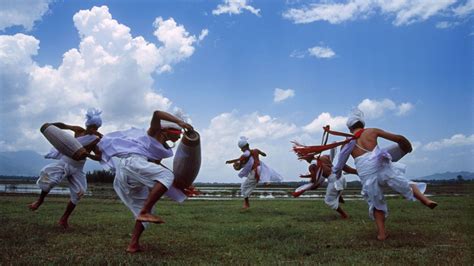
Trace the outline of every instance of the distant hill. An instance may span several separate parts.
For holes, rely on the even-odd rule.
[[[463,176],[461,177],[465,180],[470,180],[474,179],[474,173],[465,171],[461,171],[457,172],[452,172],[438,173],[427,176],[416,178],[418,180],[444,180],[457,179],[458,176]]]
[[[26,151],[6,152],[0,152],[0,175],[7,176],[37,176],[40,170],[46,165],[54,161],[55,160],[46,159],[40,154],[34,151],[30,151]],[[98,163],[88,160],[85,168],[86,172],[96,170],[102,170],[102,168]]]

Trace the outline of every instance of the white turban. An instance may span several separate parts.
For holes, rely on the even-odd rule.
[[[241,136],[239,141],[238,142],[238,146],[239,148],[243,148],[244,146],[248,145],[248,138],[247,138],[243,136]]]
[[[182,128],[177,124],[176,123],[164,120],[162,120],[160,121],[161,125],[161,128],[164,129],[172,129],[181,130]]]
[[[355,124],[358,122],[361,122],[365,127],[364,114],[360,109],[357,108],[352,111],[352,112],[349,116],[346,124],[348,128],[350,128]]]
[[[86,121],[85,123],[86,127],[93,125],[100,127],[102,124],[102,120],[100,114],[101,116],[102,111],[99,110],[94,108],[90,108],[92,109],[88,109],[86,115]]]

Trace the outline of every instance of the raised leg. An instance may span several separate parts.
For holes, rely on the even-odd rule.
[[[44,201],[45,198],[49,192],[42,191],[38,199],[34,202],[28,205],[28,207],[31,211],[35,211],[36,210],[41,206]]]
[[[163,223],[164,223],[164,219],[163,221],[159,216],[156,216],[151,213],[152,209],[155,204],[163,195],[167,190],[167,189],[162,183],[158,182],[156,182],[156,183],[149,193],[147,200],[145,202],[143,207],[138,215],[136,220],[140,222]]]
[[[410,187],[411,187],[415,198],[417,199],[423,204],[431,209],[434,209],[438,204],[437,202],[433,201],[428,198],[422,193],[421,192],[415,184],[411,184]]]

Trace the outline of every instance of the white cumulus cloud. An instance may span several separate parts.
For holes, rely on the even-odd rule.
[[[329,47],[315,46],[316,47],[309,48],[308,51],[310,55],[319,58],[331,58],[335,56],[336,55],[334,51],[330,48]]]
[[[336,130],[343,130],[347,127],[346,126],[347,117],[341,116],[337,116],[333,117],[330,113],[324,112],[320,114],[320,115],[307,125],[303,127],[303,130],[308,133],[316,133],[323,132],[323,127],[327,125],[330,125],[331,129]]]
[[[462,134],[455,134],[450,138],[437,141],[431,142],[422,147],[424,148],[423,149],[427,151],[433,151],[447,148],[456,147],[466,146],[470,145],[474,145],[474,134],[470,135],[471,136],[466,136]]]
[[[245,10],[249,11],[250,12],[255,15],[260,16],[260,9],[254,8],[253,6],[249,5],[247,0],[224,0],[224,4],[219,4],[212,12],[213,15],[219,15],[224,14],[226,13],[230,15],[235,14],[240,14]]]
[[[254,143],[268,143],[288,136],[297,132],[298,130],[297,126],[293,124],[280,121],[268,115],[261,115],[256,112],[244,115],[240,115],[235,111],[233,112],[220,114],[211,119],[210,126],[202,131],[203,151],[204,160],[211,166],[219,165],[223,163],[223,158],[228,158],[240,151],[237,148],[237,142],[240,136],[246,136]]]
[[[453,11],[456,16],[463,17],[467,16],[473,13],[474,11],[474,0],[468,0],[463,6],[462,4],[454,8],[453,7]]]
[[[330,3],[324,2],[316,4],[313,4],[299,8],[293,8],[288,10],[283,13],[283,17],[290,20],[298,24],[304,24],[319,21],[326,21],[332,24],[338,24],[350,20],[354,20],[366,12],[370,11],[372,6],[371,1],[361,0],[353,0],[346,3]]]
[[[147,40],[141,36],[132,36],[130,28],[114,19],[106,6],[78,11],[72,19],[80,37],[79,45],[64,53],[61,64],[56,68],[48,65],[41,66],[32,59],[38,53],[40,42],[35,37],[22,34],[0,36],[0,71],[2,103],[0,142],[9,144],[21,150],[28,149],[44,149],[49,145],[43,140],[43,146],[37,144],[41,137],[37,130],[43,122],[62,121],[72,124],[83,124],[83,114],[87,108],[96,107],[103,110],[103,132],[135,126],[147,126],[153,110],[170,110],[173,104],[171,100],[156,91],[153,76],[156,72],[172,70],[172,66],[192,56],[197,37],[188,33],[183,25],[179,25],[173,18],[165,19],[158,17],[155,21],[155,34],[160,45]]]
[[[274,102],[281,102],[287,99],[295,96],[295,91],[291,89],[284,90],[279,88],[276,88],[274,91]]]
[[[0,1],[1,8],[0,9],[0,31],[1,31],[12,26],[21,26],[28,31],[32,30],[35,22],[41,19],[44,14],[48,11],[49,5],[53,0],[22,0],[18,1],[10,0],[5,1]]]
[[[405,115],[414,108],[413,104],[409,103],[402,103],[398,105],[390,99],[384,99],[379,101],[375,100],[368,99],[364,99],[358,106],[358,107],[364,114],[366,118],[370,119],[374,119],[384,116],[385,112],[390,111],[395,112],[395,114],[401,116]]]
[[[367,18],[375,14],[379,14],[387,16],[394,19],[392,23],[396,26],[408,25],[417,22],[425,21],[430,18],[438,15],[449,16],[464,16],[473,12],[473,7],[472,0],[470,0],[464,5],[451,9],[456,0],[399,0],[395,1],[391,0],[350,0],[343,2],[331,2],[325,1],[296,8],[292,8],[287,10],[283,13],[283,17],[292,21],[298,24],[303,23],[311,23],[317,21],[326,21],[332,24],[339,24],[348,21]]]

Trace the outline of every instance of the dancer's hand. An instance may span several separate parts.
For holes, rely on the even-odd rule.
[[[188,123],[187,123],[183,121],[179,122],[178,125],[184,129],[187,129],[189,131],[194,131],[194,130],[193,126]]]

